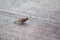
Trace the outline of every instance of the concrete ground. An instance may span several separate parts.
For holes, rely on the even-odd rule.
[[[18,19],[20,16],[21,18],[25,16],[17,15],[16,14],[10,14],[9,12],[3,12],[3,11],[0,11],[0,40],[59,40],[60,39],[60,26],[59,25],[50,25],[50,24],[48,24],[47,25],[45,24],[45,25],[36,25],[36,24],[31,23],[31,21],[34,21],[35,19],[34,20],[28,20],[26,23],[26,24],[21,25],[21,24],[16,24],[14,22],[16,19]],[[30,23],[29,23],[30,22]]]
[[[60,0],[0,0],[0,40],[60,40]],[[21,24],[14,23],[17,19],[21,18],[25,18],[23,17],[29,17],[30,21],[29,19],[25,24],[21,25]]]

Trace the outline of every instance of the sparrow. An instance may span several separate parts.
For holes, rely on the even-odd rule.
[[[15,22],[17,23],[21,23],[21,24],[25,23],[28,19],[29,18],[21,18],[23,19],[19,19]]]

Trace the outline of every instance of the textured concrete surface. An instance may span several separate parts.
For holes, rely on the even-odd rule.
[[[0,40],[60,40],[60,1],[58,0],[0,0]],[[23,18],[24,17],[28,17],[31,19],[29,20],[23,25],[19,24],[15,24],[14,21],[15,21],[19,18]]]
[[[19,18],[22,17],[20,18],[24,17],[24,16],[13,14],[12,14],[8,12],[6,12],[0,11],[0,40],[59,40],[60,38],[60,28],[59,24],[54,25],[53,23],[52,25],[50,24],[45,23],[47,24],[44,23],[43,26],[41,23],[39,26],[39,22],[38,24],[34,22],[36,20],[37,23],[38,21],[37,20],[33,18],[30,18],[33,20],[29,20],[26,22],[27,23],[23,25],[19,24],[15,24],[14,21]],[[43,21],[42,20],[42,22],[43,22]],[[32,24],[32,22],[33,22],[33,23]]]

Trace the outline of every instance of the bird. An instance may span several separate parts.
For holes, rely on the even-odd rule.
[[[28,18],[21,18],[23,19],[19,19],[15,22],[17,23],[21,23],[22,24],[26,22],[26,21],[30,19]]]

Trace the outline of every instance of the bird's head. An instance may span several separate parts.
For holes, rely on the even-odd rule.
[[[26,20],[29,20],[29,18],[26,18]]]

